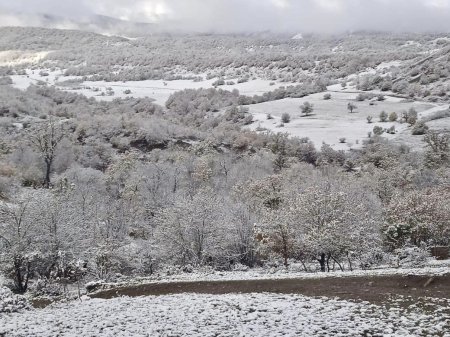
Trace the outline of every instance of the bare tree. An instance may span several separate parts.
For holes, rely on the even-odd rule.
[[[33,146],[39,153],[43,159],[45,163],[45,168],[44,187],[49,189],[50,185],[50,176],[53,168],[53,164],[56,156],[56,151],[65,134],[64,130],[61,125],[59,127],[54,119],[50,119],[49,121],[39,127],[34,133],[30,135],[29,140]]]

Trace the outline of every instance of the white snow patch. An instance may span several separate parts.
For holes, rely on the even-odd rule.
[[[63,81],[74,80],[82,77],[76,76],[64,76],[65,70],[55,70],[51,71],[50,69],[25,69],[26,75],[14,75],[10,76],[13,82],[13,87],[21,90],[25,90],[32,84],[36,85],[40,82],[44,82],[50,85],[55,85],[59,81]],[[46,74],[46,76],[41,75],[41,72]]]
[[[415,46],[419,47],[423,45],[422,44],[416,41],[410,40],[409,41],[405,41],[407,42],[401,47],[406,47]]]
[[[396,61],[384,62],[380,63],[376,68],[378,70],[389,69],[393,67],[400,67],[403,63],[403,62],[399,60],[394,60]]]
[[[6,51],[0,51],[0,66],[15,66],[23,64],[36,64],[43,59],[50,53],[49,51],[37,52],[30,52],[15,50],[10,50]]]

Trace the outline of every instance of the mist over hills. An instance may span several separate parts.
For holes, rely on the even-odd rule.
[[[77,18],[73,18],[43,13],[36,14],[22,13],[17,13],[13,12],[5,13],[0,12],[0,20],[3,26],[30,26],[46,28],[66,29],[86,31],[107,35],[115,35],[132,37],[148,35],[159,31],[158,25],[152,23],[128,21],[103,15],[96,15],[84,16]]]

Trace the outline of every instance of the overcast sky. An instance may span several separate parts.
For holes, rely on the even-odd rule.
[[[441,31],[450,32],[450,0],[75,0],[0,0],[0,25],[24,25],[23,18],[19,19],[10,12],[32,14],[41,13],[57,15],[70,18],[86,17],[93,14],[100,14],[128,20],[177,25],[179,27],[199,31],[264,31],[333,32],[366,29],[406,31]]]

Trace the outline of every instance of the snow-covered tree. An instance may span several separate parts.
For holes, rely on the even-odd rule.
[[[23,293],[27,291],[29,281],[32,276],[34,271],[38,245],[39,241],[39,230],[37,220],[40,213],[40,201],[37,196],[27,196],[14,201],[10,204],[2,204],[0,208],[0,245],[1,249],[0,258],[0,266],[4,274],[8,277],[13,280],[15,288],[19,293]]]
[[[159,243],[164,247],[168,258],[184,264],[188,263],[196,265],[202,265],[211,262],[225,252],[227,241],[227,232],[226,223],[227,219],[224,215],[223,203],[223,199],[216,195],[211,189],[206,188],[198,191],[198,193],[192,197],[181,195],[177,196],[174,205],[164,209],[157,215]]]
[[[423,244],[430,245],[448,245],[450,241],[450,209],[448,203],[450,194],[446,189],[438,188],[421,191],[414,190],[403,193],[399,192],[392,198],[387,210],[387,222],[383,229],[388,242],[394,248],[399,248],[409,243],[419,247]]]

